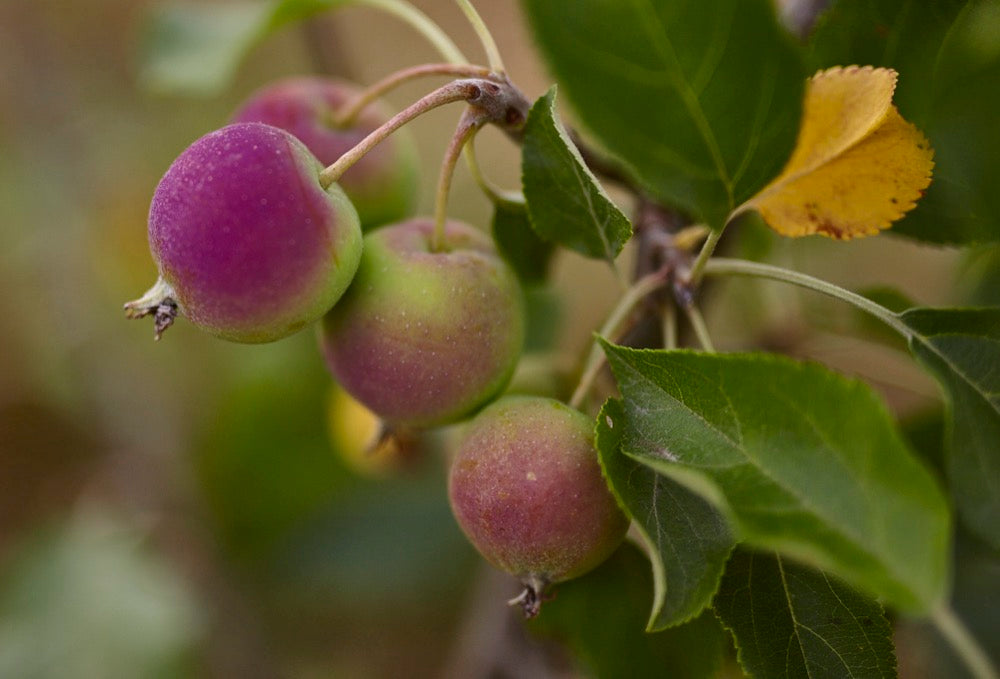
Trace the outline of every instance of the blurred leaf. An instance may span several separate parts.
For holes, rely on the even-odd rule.
[[[777,178],[745,204],[759,211],[771,228],[786,236],[801,236],[819,233],[839,240],[878,233],[912,209],[930,182],[933,153],[919,130],[902,118],[891,103],[896,81],[896,72],[885,69],[835,67],[817,74],[808,83],[797,145],[788,163]]]
[[[931,474],[909,453],[884,405],[866,384],[836,375],[822,367],[768,354],[710,355],[695,352],[636,350],[605,344],[605,351],[624,397],[626,416],[622,450],[645,465],[680,482],[702,495],[728,516],[741,539],[761,548],[775,550],[827,570],[909,612],[925,612],[937,605],[946,592],[949,527],[948,508]]]
[[[909,0],[838,0],[822,18],[810,40],[811,62],[817,69],[838,64],[862,63],[895,68],[901,75],[896,100],[902,114],[922,128],[935,149],[935,179],[915,210],[895,228],[893,232],[936,243],[965,243],[1000,240],[1000,222],[994,218],[1000,211],[1000,192],[995,191],[993,178],[1000,175],[1000,128],[995,123],[1000,111],[1000,3],[996,0],[942,0],[931,3],[916,3]]]
[[[526,354],[537,352],[547,352],[553,349],[558,343],[563,320],[565,299],[553,289],[545,286],[529,286],[524,289],[525,298],[526,324],[526,333],[522,358],[522,362]]]
[[[179,577],[139,545],[142,536],[137,530],[94,508],[89,508],[21,553],[0,584],[0,676],[27,679],[103,679],[109,677],[147,677],[164,679],[190,676],[192,653],[205,630],[200,612]]]
[[[623,454],[620,447],[625,421],[624,406],[620,400],[608,399],[597,419],[596,444],[604,474],[619,503],[639,529],[651,560],[654,587],[653,606],[646,629],[658,630],[684,622],[700,614],[712,599],[735,540],[724,518],[704,499],[667,477],[659,474]]]
[[[651,594],[650,572],[646,560],[634,546],[626,543],[604,564],[583,577],[559,585],[554,600],[545,603],[539,616],[527,625],[536,633],[561,640],[588,671],[588,675],[606,679],[642,677],[670,677],[674,679],[703,679],[714,675],[720,666],[725,647],[725,635],[714,616],[709,612],[686,624],[656,633],[644,633],[645,621],[644,611]]]
[[[946,463],[954,501],[967,528],[1000,549],[1000,309],[942,309],[916,308],[905,312],[899,317],[915,333],[910,339],[910,348],[917,360],[938,378],[947,395],[949,418],[947,429]]]
[[[954,555],[954,591],[951,604],[954,611],[993,662],[994,667],[1000,666],[1000,608],[995,604],[1000,597],[1000,553],[958,530]],[[904,619],[896,620],[896,642],[900,674],[904,677],[940,677],[950,679],[979,679],[970,672],[965,660],[959,657],[951,643],[945,640],[931,621]]]
[[[780,556],[737,551],[730,560],[714,605],[717,613],[735,638],[741,665],[749,676],[769,679],[807,677],[811,679],[878,678],[897,676],[892,631],[878,602],[861,595],[823,573],[784,560]]]
[[[213,413],[195,453],[195,464],[210,506],[214,513],[221,539],[237,556],[253,559],[263,557],[284,536],[334,497],[359,481],[348,473],[342,461],[332,448],[327,432],[325,408],[329,378],[315,353],[301,350],[286,355],[266,371],[259,368],[225,394],[217,411]],[[312,349],[307,333],[300,349]]]
[[[336,498],[286,536],[273,552],[270,571],[284,586],[318,606],[355,606],[359,608],[410,606],[431,600],[447,599],[449,604],[457,603],[456,594],[477,562],[477,557],[453,519],[443,478],[437,465],[432,465],[424,474],[365,484],[348,496]]]
[[[522,154],[522,172],[524,193],[531,222],[536,232],[543,238],[572,249],[586,256],[613,262],[631,235],[631,223],[611,200],[587,166],[557,119],[554,107],[556,91],[554,86],[531,107],[525,127]]]
[[[944,462],[945,414],[942,406],[938,405],[928,409],[907,415],[900,423],[903,434],[913,450],[935,470],[941,477],[945,476]]]
[[[935,64],[948,31],[969,0],[939,0],[929,3],[916,3],[911,0],[834,0],[821,15],[809,37],[806,56],[813,71],[839,65],[862,64],[892,68],[901,74],[894,99],[903,115],[922,127],[926,123],[935,79]]]
[[[556,0],[522,0],[539,46],[582,121],[607,149],[624,161],[653,195],[718,229],[731,211],[776,176],[793,148],[806,74],[799,51],[777,21],[772,0],[653,0],[649,1],[589,0],[567,3]]]
[[[961,286],[965,292],[965,298],[969,306],[989,306],[1000,307],[1000,245],[995,245],[977,248],[967,254],[961,274]]]
[[[499,252],[515,271],[523,284],[527,285],[543,283],[547,278],[554,247],[553,243],[542,240],[531,226],[526,207],[512,203],[500,202],[495,204],[492,226],[493,237]]]
[[[253,46],[284,25],[322,11],[347,4],[350,0],[256,0],[242,3],[209,3],[175,2],[153,6],[142,46],[140,81],[145,88],[158,93],[209,95],[219,92],[229,83],[239,64]]]

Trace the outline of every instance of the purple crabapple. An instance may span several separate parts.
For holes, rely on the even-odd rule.
[[[318,179],[322,166],[301,142],[282,129],[258,123],[233,124],[199,138],[174,161],[157,186],[150,206],[148,232],[151,251],[159,272],[159,280],[144,297],[125,306],[131,318],[154,313],[158,338],[178,312],[206,331],[229,340],[250,343],[269,342],[288,335],[321,317],[341,297],[355,274],[361,257],[362,237],[357,215],[347,196],[335,183],[325,190]]]
[[[529,618],[537,614],[546,586],[580,576],[605,560],[623,540],[629,523],[604,481],[594,444],[594,422],[582,413],[552,398],[533,396],[506,396],[483,409],[466,427],[450,466],[449,498],[456,520],[471,542],[489,562],[519,578],[527,589],[513,603],[520,603]]]
[[[342,300],[323,319],[320,344],[329,369],[346,391],[390,425],[405,428],[431,427],[459,420],[495,397],[508,382],[519,358],[524,336],[523,300],[519,284],[510,267],[500,258],[487,235],[462,222],[450,220],[445,223],[445,250],[432,251],[434,226],[430,219],[416,218],[375,230],[365,236],[363,257],[356,278]]]
[[[330,165],[390,117],[380,105],[372,104],[362,110],[355,121],[346,126],[338,126],[334,119],[335,113],[359,94],[360,90],[347,82],[319,76],[302,76],[285,79],[268,85],[251,95],[233,115],[233,122],[261,122],[282,128],[301,140],[325,167]],[[419,167],[416,148],[409,130],[400,129],[379,144],[341,176],[338,181],[358,211],[363,230],[368,230],[384,223],[400,220],[410,215],[416,202],[419,182]]]

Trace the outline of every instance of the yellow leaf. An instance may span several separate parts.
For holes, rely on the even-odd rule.
[[[769,184],[737,210],[756,209],[771,228],[786,236],[803,236],[817,233],[839,239],[870,235],[888,227],[913,207],[931,181],[933,151],[919,130],[902,118],[891,102],[897,75],[892,69],[853,66],[848,68],[837,67],[818,73],[808,83],[797,145],[783,171]]]

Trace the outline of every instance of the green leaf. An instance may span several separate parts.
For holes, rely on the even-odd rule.
[[[856,679],[892,677],[897,675],[891,628],[880,605],[823,573],[787,561],[776,555],[737,551],[731,559],[715,602],[715,610],[736,641],[739,662],[748,675],[770,679],[807,677],[814,679],[850,677]]]
[[[915,210],[893,228],[893,232],[935,243],[967,243],[1000,240],[1000,222],[993,217],[1000,212],[1000,196],[992,179],[1000,174],[1000,128],[995,124],[1000,106],[1000,40],[1000,3],[996,0],[940,0],[929,4],[908,0],[839,0],[820,20],[810,40],[810,63],[817,68],[853,63],[892,67],[901,74],[894,99],[904,117],[918,125],[928,137],[935,150],[934,180]]]
[[[608,679],[643,677],[669,677],[673,679],[702,679],[716,675],[726,644],[725,633],[713,615],[706,613],[689,623],[650,635],[644,632],[644,608],[651,592],[650,574],[646,560],[634,545],[626,543],[604,564],[583,577],[559,585],[555,599],[544,604],[539,616],[527,625],[536,633],[562,641],[588,671],[586,675]]]
[[[499,201],[495,206],[492,228],[493,236],[499,252],[514,270],[522,283],[529,285],[542,283],[546,280],[554,248],[554,244],[542,240],[532,228],[525,206]]]
[[[961,268],[959,285],[968,306],[1000,306],[1000,243],[992,245],[971,249],[964,256]]]
[[[757,547],[781,552],[831,572],[909,612],[927,612],[943,599],[946,585],[949,518],[946,504],[931,474],[912,457],[880,399],[863,383],[841,377],[822,367],[768,354],[708,355],[695,352],[636,350],[605,344],[605,350],[625,400],[626,424],[622,447],[626,454],[698,492],[726,514],[742,539]]]
[[[538,44],[582,122],[606,148],[626,163],[653,195],[718,229],[731,211],[777,175],[794,146],[806,74],[799,51],[779,25],[772,0],[581,0],[571,3],[554,0],[522,0]]]
[[[572,249],[586,256],[613,261],[629,238],[632,231],[630,222],[611,200],[589,169],[555,116],[555,86],[532,106],[525,125],[522,155],[522,177],[527,209],[533,226],[541,237]]]
[[[254,371],[244,373],[245,379],[226,390],[217,406],[207,413],[192,459],[203,496],[212,515],[216,540],[231,556],[246,562],[257,561],[276,551],[302,522],[357,483],[332,447],[325,427],[324,409],[330,384],[328,377],[315,369],[314,337],[293,338],[271,350],[257,352]]]
[[[647,546],[652,565],[654,588],[654,602],[647,629],[658,630],[689,620],[702,612],[716,591],[727,559],[736,542],[724,518],[705,500],[668,477],[659,474],[623,454],[620,447],[625,415],[622,401],[609,399],[597,419],[596,442],[603,471],[613,492],[627,515],[633,520]]]
[[[926,123],[933,92],[934,68],[947,33],[964,7],[969,4],[967,0],[939,0],[929,3],[912,0],[836,0],[820,17],[810,35],[807,48],[808,62],[813,71],[837,65],[859,64],[895,68],[900,74],[893,100],[905,118],[919,125]]]
[[[1000,309],[941,309],[917,308],[905,312],[899,317],[915,333],[910,339],[910,348],[917,360],[936,376],[947,395],[949,414],[946,439],[946,462],[953,498],[961,517],[970,530],[1000,549]]]
[[[160,93],[206,95],[217,93],[230,82],[239,64],[253,46],[284,25],[322,11],[345,4],[350,0],[272,0],[241,3],[174,3],[157,5],[152,8],[142,46],[140,82],[146,89]]]

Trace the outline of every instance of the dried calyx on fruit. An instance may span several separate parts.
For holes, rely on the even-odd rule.
[[[410,427],[429,427],[459,420],[496,396],[509,380],[520,354],[524,335],[522,292],[514,274],[495,251],[489,237],[465,223],[448,221],[445,228],[446,250],[432,251],[433,223],[428,219],[413,219],[368,233],[358,273],[344,298],[324,317],[320,342],[329,369],[345,390],[391,425]]]
[[[268,342],[287,336],[321,317],[343,294],[355,274],[361,255],[362,236],[356,211],[337,184],[323,188],[318,177],[323,167],[302,143],[284,130],[258,123],[233,124],[198,139],[175,160],[157,186],[150,209],[148,231],[150,246],[160,278],[142,298],[124,305],[131,318],[154,314],[157,339],[179,313],[204,330],[225,339],[250,343]]]
[[[233,122],[262,122],[287,130],[306,145],[324,166],[331,164],[391,117],[378,103],[366,106],[348,121],[340,121],[337,114],[358,98],[362,90],[347,82],[319,76],[289,78],[273,83],[255,92],[233,115]],[[400,129],[369,152],[341,176],[338,182],[357,209],[363,230],[367,230],[384,223],[399,220],[411,215],[417,196],[419,167],[415,144],[408,130]]]
[[[593,444],[594,428],[592,419],[554,399],[526,396],[507,396],[487,407],[470,422],[452,461],[449,482],[449,497],[455,517],[468,538],[488,561],[519,578],[525,586],[524,592],[510,603],[521,605],[527,617],[537,615],[548,585],[577,577],[603,562],[621,542],[629,525],[604,481]]]

